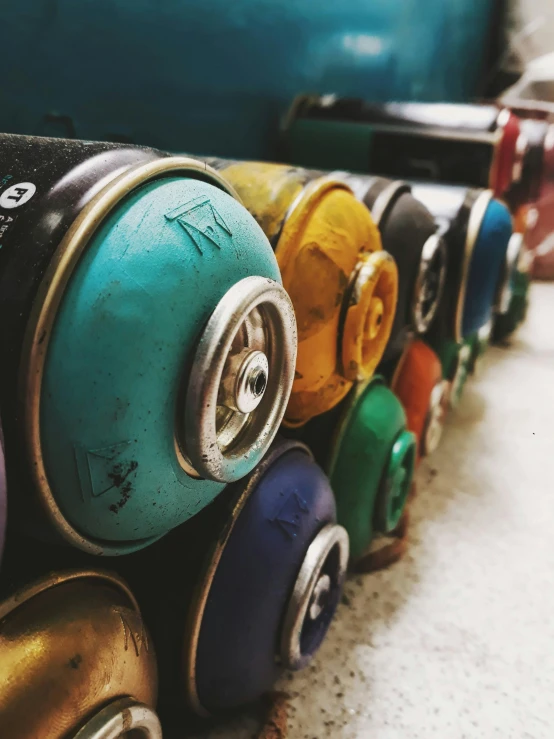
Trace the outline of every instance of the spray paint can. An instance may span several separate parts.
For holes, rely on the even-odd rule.
[[[283,278],[283,284],[293,303],[298,325],[298,352],[295,379],[285,419],[286,426],[301,426],[314,417],[332,408],[342,400],[356,381],[370,378],[385,351],[393,323],[397,298],[397,270],[393,258],[383,251],[379,232],[367,209],[357,200],[349,186],[339,177],[282,165],[210,159],[206,160],[230,181],[273,245]]]
[[[443,104],[431,103],[397,103],[373,104],[358,98],[300,95],[293,103],[285,120],[283,134],[283,156],[287,161],[306,166],[374,173],[390,177],[450,183],[492,189],[496,198],[502,195],[521,177],[522,165],[528,144],[517,117],[507,109],[500,110],[494,105]]]
[[[0,394],[7,448],[19,489],[12,513],[41,536],[55,533],[70,543],[95,554],[122,554],[149,544],[208,504],[232,480],[239,479],[255,467],[274,437],[286,407],[294,370],[296,341],[294,313],[281,283],[277,262],[260,228],[237,200],[231,187],[204,163],[131,146],[4,135],[0,137],[3,170],[0,186],[0,341],[2,352]]]

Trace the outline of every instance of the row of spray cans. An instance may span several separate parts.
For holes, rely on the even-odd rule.
[[[347,569],[367,572],[394,561],[404,552],[414,468],[437,447],[448,406],[455,405],[490,338],[504,340],[523,316],[526,297],[519,294],[525,245],[498,190],[473,182],[454,185],[408,181],[361,173],[348,159],[311,161],[312,170],[290,165],[193,158],[135,146],[3,135],[0,189],[0,392],[6,471],[0,478],[1,567],[0,572],[0,735],[16,739],[121,739],[128,736],[185,736],[191,715],[217,715],[254,701],[271,688],[283,670],[304,668],[322,643],[337,608]]]

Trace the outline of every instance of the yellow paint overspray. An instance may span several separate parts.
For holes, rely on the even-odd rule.
[[[342,400],[356,381],[369,379],[381,358],[389,338],[397,302],[397,269],[393,258],[382,249],[380,234],[367,208],[357,201],[348,185],[330,176],[315,176],[306,170],[282,165],[252,162],[230,163],[228,167],[219,159],[216,166],[237,191],[244,204],[256,219],[274,246],[284,285],[294,305],[298,327],[298,350],[295,380],[285,418],[285,426],[302,426],[313,417],[330,410]]]

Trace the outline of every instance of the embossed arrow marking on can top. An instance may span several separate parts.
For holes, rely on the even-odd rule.
[[[138,466],[137,460],[124,460],[120,457],[129,447],[132,441],[125,441],[99,448],[89,449],[81,447],[75,447],[75,456],[83,501],[86,497],[99,498],[114,488],[118,488],[124,496],[129,493],[131,485],[128,479],[130,475]]]
[[[126,652],[128,649],[130,639],[133,643],[136,656],[139,657],[143,646],[148,653],[149,649],[148,638],[142,621],[140,624],[140,631],[134,627],[129,621],[128,614],[125,609],[117,607],[113,607],[113,611],[118,614],[123,628],[124,638],[124,648]]]
[[[305,514],[309,513],[309,508],[305,500],[296,492],[292,492],[283,502],[273,519],[270,521],[279,526],[289,539],[295,538],[301,523],[301,514]]]
[[[200,196],[166,213],[165,218],[169,221],[177,221],[193,241],[201,254],[203,254],[202,239],[206,239],[220,249],[227,238],[232,236],[232,232],[221,215],[206,196]]]

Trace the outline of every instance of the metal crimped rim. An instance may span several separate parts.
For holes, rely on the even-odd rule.
[[[513,294],[513,287],[512,285],[514,273],[516,271],[520,256],[524,246],[524,234],[515,231],[510,238],[503,266],[498,285],[493,307],[498,314],[508,314],[510,302]]]
[[[427,238],[423,246],[420,259],[418,273],[416,279],[412,303],[412,317],[415,330],[419,333],[424,333],[429,327],[434,318],[441,300],[446,278],[446,265],[447,261],[446,246],[441,235],[436,232]],[[422,315],[418,308],[420,304],[419,295],[424,284],[424,278],[429,269],[431,263],[438,253],[442,256],[442,261],[436,295],[436,299],[426,314]],[[426,255],[426,248],[430,253]]]
[[[468,362],[471,357],[471,348],[466,340],[462,344],[459,349],[457,357],[457,367],[450,383],[449,404],[451,408],[456,409],[460,402],[463,389],[469,377],[469,373]],[[462,377],[465,371],[465,377],[462,384]]]
[[[226,483],[233,482],[244,475],[237,476],[236,463],[239,458],[248,456],[251,469],[256,465],[273,441],[285,412],[293,383],[296,360],[296,325],[294,309],[286,291],[280,284],[268,278],[251,275],[234,284],[220,300],[200,338],[188,382],[185,406],[184,443],[185,450],[194,470],[204,478]],[[232,444],[228,455],[219,449],[216,425],[216,408],[221,379],[234,337],[249,313],[256,308],[265,316],[265,325],[271,328],[268,357],[271,362],[266,390],[259,406],[251,415],[250,426],[240,432],[238,442],[243,449],[234,453]],[[243,440],[246,436],[251,440],[247,445]]]
[[[11,614],[19,607],[44,592],[61,585],[80,579],[91,579],[104,581],[124,593],[136,612],[140,614],[139,605],[124,579],[109,571],[91,569],[89,570],[64,570],[52,573],[40,578],[21,588],[0,603],[0,620]]]
[[[206,605],[219,563],[238,519],[251,494],[269,469],[279,458],[289,451],[296,450],[302,451],[312,460],[313,456],[306,444],[293,440],[285,440],[268,452],[264,458],[247,479],[239,494],[233,502],[224,528],[205,560],[187,614],[183,644],[183,679],[185,695],[189,707],[200,716],[211,716],[210,712],[202,705],[197,689],[196,678],[196,659],[202,623]]]
[[[462,319],[465,302],[470,262],[480,230],[484,216],[489,204],[493,198],[492,190],[488,189],[482,191],[472,205],[469,216],[463,255],[463,261],[460,282],[456,304],[454,323],[454,340],[458,343],[463,342],[462,329]]]
[[[280,230],[276,238],[275,254],[282,272],[287,270],[290,253],[297,243],[296,233],[303,227],[312,216],[314,206],[324,194],[336,188],[350,193],[355,198],[352,188],[343,180],[331,174],[324,174],[306,183],[292,200],[287,210]],[[292,238],[288,235],[292,228],[293,233]],[[297,168],[301,171],[310,172],[302,168]]]
[[[493,134],[493,156],[489,173],[489,188],[495,189],[495,180],[498,174],[499,159],[500,159],[505,127],[509,121],[512,114],[509,108],[502,108],[499,112],[496,121],[496,128]]]
[[[84,726],[74,735],[73,739],[123,739],[133,732],[133,737],[137,732],[142,739],[162,739],[162,728],[156,712],[150,707],[130,697],[123,697],[110,703],[90,718]]]
[[[23,419],[24,437],[30,459],[31,475],[43,510],[52,524],[65,540],[80,549],[93,554],[119,555],[126,548],[134,550],[140,542],[106,543],[87,537],[76,530],[63,515],[50,488],[42,454],[40,427],[40,409],[42,380],[50,336],[65,289],[82,254],[107,215],[126,197],[135,189],[161,176],[201,174],[210,182],[241,202],[236,192],[217,172],[207,165],[187,157],[161,157],[154,161],[132,167],[108,183],[80,212],[60,242],[39,286],[25,332],[20,369],[19,401]],[[155,541],[158,536],[142,541]]]
[[[521,181],[523,174],[524,161],[527,154],[529,152],[530,146],[529,140],[525,133],[520,130],[520,132],[516,140],[514,151],[514,157],[512,169],[512,183],[517,183]]]
[[[346,574],[349,558],[349,538],[345,528],[335,523],[329,523],[320,530],[309,545],[296,579],[294,587],[289,599],[281,632],[280,647],[280,658],[284,667],[291,670],[298,669],[304,664],[301,641],[303,627],[311,597],[318,578],[328,557],[335,546],[339,547],[339,555],[337,585],[339,589]],[[316,652],[323,640],[324,635],[316,647]],[[309,660],[316,653],[307,655]]]
[[[378,194],[373,204],[369,209],[374,222],[381,231],[383,219],[388,216],[389,212],[397,198],[403,194],[411,193],[411,185],[401,180],[393,180]]]
[[[421,435],[419,452],[423,456],[427,456],[433,453],[438,447],[443,434],[446,417],[446,407],[448,400],[448,394],[449,390],[447,381],[441,379],[434,385],[429,398],[429,404]],[[431,444],[429,438],[429,433],[434,423],[435,434],[431,436]]]
[[[398,296],[398,270],[396,262],[393,256],[382,248],[371,252],[359,252],[357,261],[352,271],[343,298],[339,318],[337,337],[337,345],[339,349],[339,359],[337,370],[347,382],[360,382],[370,378],[381,360],[392,330]],[[365,290],[368,286],[372,287],[370,300],[375,297],[379,287],[384,280],[392,281],[394,286],[391,294],[382,298],[383,310],[383,319],[376,336],[372,339],[367,339],[365,330],[361,330],[359,334],[359,342],[362,346],[365,340],[373,345],[383,343],[382,350],[379,356],[375,353],[371,361],[364,361],[363,348],[360,348],[361,360],[359,364],[356,377],[350,377],[344,358],[344,351],[345,331],[350,322],[348,318],[349,309],[366,301]],[[387,304],[392,304],[393,310],[385,311]],[[380,338],[381,333],[388,335],[385,342]],[[370,305],[368,304],[363,319],[367,317]],[[360,291],[359,299],[355,298],[358,290]]]
[[[399,524],[400,519],[408,501],[410,489],[416,463],[418,442],[416,434],[407,429],[404,419],[404,426],[396,435],[390,449],[387,454],[387,458],[383,466],[383,474],[378,487],[374,510],[375,530],[387,536],[391,534]],[[392,512],[392,502],[400,495],[394,491],[397,489],[385,484],[394,477],[394,469],[406,468],[406,461],[411,462],[408,469],[411,471],[410,484],[407,489],[404,482],[398,489],[403,493],[402,506],[397,518],[391,522]],[[395,459],[395,447],[400,443],[400,451],[397,458],[398,464]]]

